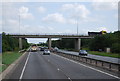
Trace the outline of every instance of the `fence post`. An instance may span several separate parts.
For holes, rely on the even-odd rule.
[[[102,62],[102,68],[103,66],[103,60]]]
[[[97,67],[97,59],[95,62],[95,63]]]
[[[109,69],[111,69],[111,63],[109,63]]]

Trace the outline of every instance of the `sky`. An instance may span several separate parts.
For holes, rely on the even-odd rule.
[[[104,2],[104,0],[101,0],[101,2],[95,1],[91,0],[93,1],[83,2],[85,1],[79,2],[75,1],[67,2],[68,1],[64,2],[41,2],[37,1],[31,2],[28,0],[25,2],[14,2],[14,0],[10,2],[2,2],[0,9],[0,31],[3,32],[14,34],[77,34],[77,23],[78,25],[78,33],[81,35],[87,35],[88,33],[88,31],[94,32],[98,32],[104,30],[108,32],[113,32],[118,30],[118,2],[112,2],[114,1],[108,2]],[[28,39],[28,42],[38,43],[40,42],[44,42],[48,39]]]

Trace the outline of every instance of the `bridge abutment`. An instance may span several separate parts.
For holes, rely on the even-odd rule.
[[[79,51],[81,48],[81,39],[80,38],[76,38],[75,41],[75,50]]]

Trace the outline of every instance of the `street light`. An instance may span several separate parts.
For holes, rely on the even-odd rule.
[[[20,33],[20,11],[19,13],[19,35]]]
[[[77,28],[77,36],[79,32],[78,31],[78,16],[76,20]]]
[[[20,35],[20,31],[21,23],[21,17],[20,19],[21,13],[19,9],[18,8],[18,12],[19,22],[19,33]]]

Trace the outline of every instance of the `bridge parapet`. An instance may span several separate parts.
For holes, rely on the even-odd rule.
[[[86,34],[81,34],[69,33],[36,33],[38,34],[34,33],[26,33],[22,34],[16,33],[10,33],[10,35],[67,35],[80,36],[86,36]]]
[[[86,35],[82,35],[74,34],[58,34],[60,35],[56,34],[9,34],[10,36],[20,38],[94,38],[94,37]]]

